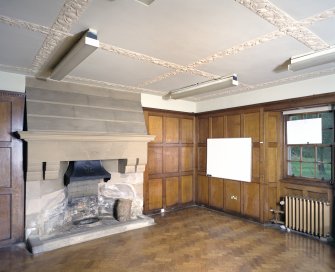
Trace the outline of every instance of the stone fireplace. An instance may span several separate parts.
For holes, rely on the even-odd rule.
[[[143,174],[147,160],[147,143],[155,138],[147,134],[139,95],[100,88],[68,83],[27,79],[27,131],[19,132],[20,138],[26,142],[26,240],[34,247],[33,254],[57,248],[56,243],[62,246],[84,241],[112,234],[112,229],[118,226],[126,230],[153,224],[153,220],[142,215],[143,201]],[[64,175],[73,162],[83,161],[98,161],[111,177],[108,181],[101,177],[88,177],[73,188],[64,181]],[[126,222],[117,221],[114,216],[115,204],[121,200],[130,203],[129,220],[131,226],[126,226]],[[91,223],[84,227],[75,223],[80,222]],[[90,222],[89,219],[96,218],[98,222]],[[60,242],[55,242],[54,237],[60,238]],[[78,239],[78,232],[83,234]],[[48,245],[45,241],[51,241]]]

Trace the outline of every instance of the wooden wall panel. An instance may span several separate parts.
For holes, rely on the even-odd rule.
[[[181,147],[181,157],[180,155],[181,161],[181,171],[193,171],[193,147]]]
[[[160,209],[163,207],[163,203],[162,199],[163,193],[162,195],[163,190],[162,179],[152,179],[148,181],[148,197],[149,201],[148,205],[150,210],[153,210]]]
[[[235,114],[237,115],[227,115],[226,118],[225,125],[226,123],[225,136],[225,137],[230,138],[242,137],[241,136],[241,118],[240,114]]]
[[[207,148],[205,147],[198,147],[198,171],[203,172],[207,171],[206,170],[207,164]]]
[[[195,139],[194,128],[195,130],[195,119],[193,115],[168,111],[154,110],[144,110],[144,114],[149,133],[159,135],[158,140],[148,143],[148,159],[146,169],[144,176],[144,213],[151,213],[163,208],[167,210],[171,210],[193,204],[195,200],[194,194],[195,190],[194,173],[196,153],[194,145]]]
[[[165,184],[166,188],[166,207],[177,205],[179,200],[179,177],[168,177],[170,178],[166,178]]]
[[[245,216],[254,218],[258,220],[260,216],[260,187],[258,183],[253,183],[255,182],[248,183],[244,182],[243,184],[242,182],[243,200],[243,213]]]
[[[6,240],[11,238],[11,196],[9,195],[0,195],[0,240]]]
[[[193,176],[189,175],[190,176],[181,176],[181,199],[182,203],[188,203],[193,201]]]
[[[267,166],[266,171],[267,181],[270,182],[277,182],[278,180],[277,166],[278,164],[278,153],[277,155],[278,150],[277,146],[271,147],[271,145],[269,145],[266,149],[266,160]]]
[[[243,118],[244,122],[243,127],[243,133],[244,137],[251,137],[253,142],[259,142],[260,140],[260,113],[258,112],[254,112],[250,113],[247,113],[243,114]]]
[[[252,180],[254,181],[258,181],[259,183],[260,173],[260,148],[259,144],[255,144],[254,142],[252,150]]]
[[[207,205],[209,204],[209,194],[208,196],[209,190],[208,192],[209,186],[208,177],[203,175],[198,175],[197,192],[197,203]]]
[[[198,142],[206,144],[207,143],[207,139],[209,136],[209,119],[207,118],[199,118],[198,123]]]
[[[212,117],[212,130],[211,137],[214,138],[223,138],[224,136],[224,118],[223,116],[219,116],[217,117]]]
[[[164,117],[152,115],[154,116],[149,116],[148,125],[148,134],[156,136],[153,142],[157,143],[161,143],[163,139],[163,118]]]
[[[2,101],[4,102],[0,102],[0,122],[1,126],[0,127],[0,141],[7,142],[11,140],[10,131],[11,133],[11,103],[6,101]]]
[[[278,113],[266,113],[267,120],[266,123],[265,136],[267,141],[270,142],[277,142],[278,140],[278,132],[279,134],[278,127],[278,122],[280,122],[279,118]]]
[[[162,147],[149,147],[148,150],[148,157],[147,170],[149,174],[153,174],[162,173],[163,168],[162,165],[163,154]]]
[[[165,146],[167,147],[163,147],[163,157],[164,173],[174,173],[179,172],[179,148],[177,147],[169,147]]]
[[[165,119],[165,127],[164,131],[165,137],[165,143],[178,143],[179,141],[179,118],[167,117]]]
[[[236,213],[240,213],[241,211],[241,184],[239,181],[225,180],[224,185],[224,208],[229,211],[235,212]]]
[[[278,204],[278,191],[277,186],[273,187],[268,186],[268,208],[269,209],[265,210],[265,221],[268,221],[272,219],[273,217],[273,215],[270,211],[270,209],[276,209],[274,210],[280,209],[280,208]]]
[[[193,119],[189,119],[181,118],[181,143],[188,143],[193,144],[193,140],[194,136],[193,135],[193,123],[194,123]]]
[[[0,147],[0,171],[1,175],[0,182],[0,187],[10,187],[11,185],[11,152],[10,148]]]
[[[223,203],[224,187],[224,183],[223,179],[217,178],[210,178],[210,192],[209,205],[216,208],[223,209]]]

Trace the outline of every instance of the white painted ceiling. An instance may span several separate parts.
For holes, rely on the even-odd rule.
[[[34,76],[45,67],[57,50],[65,46],[65,42],[72,36],[89,28],[97,29],[101,47],[74,69],[63,81],[76,82],[135,92],[162,95],[172,90],[234,73],[238,74],[239,86],[192,97],[188,100],[199,101],[314,77],[335,73],[335,63],[323,65],[297,72],[287,71],[287,65],[290,57],[329,47],[335,43],[335,0],[329,0],[202,0],[155,0],[149,7],[134,0],[0,0],[0,70]]]

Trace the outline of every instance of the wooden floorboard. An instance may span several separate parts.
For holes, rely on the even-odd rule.
[[[283,272],[300,271],[316,271],[320,272],[335,271],[335,248],[331,245],[317,240],[293,233],[288,233],[221,213],[198,207],[194,207],[155,217],[156,225],[68,247],[35,256],[30,255],[26,250],[16,247],[4,248],[0,249],[0,271],[23,271],[40,272],[64,271],[68,272],[91,271],[115,271],[119,272],[126,271],[190,271],[194,272],[201,271],[279,271]]]

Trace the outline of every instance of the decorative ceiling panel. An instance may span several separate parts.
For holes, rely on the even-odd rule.
[[[292,72],[286,70],[289,58],[293,55],[298,55],[310,50],[310,49],[288,36],[284,36],[275,40],[267,42],[243,51],[238,54],[225,57],[213,63],[199,67],[200,68],[208,72],[220,74],[228,74],[237,73],[239,82],[250,85],[262,83],[265,77],[269,81],[283,77],[291,76]]]
[[[16,19],[19,19],[42,25],[50,27],[53,24],[57,17],[59,12],[64,4],[64,0],[56,0],[52,1],[40,0],[0,0],[0,14],[9,17]]]
[[[41,44],[45,38],[45,35],[35,32],[28,31],[24,29],[20,28],[14,28],[8,25],[0,24],[0,34],[1,32],[0,47],[1,51],[0,58],[0,64],[2,65],[14,67],[31,68],[35,56],[39,49]],[[15,52],[15,54],[12,53]]]
[[[213,0],[209,1],[197,0],[183,0],[155,1],[151,6],[147,7],[140,5],[133,0],[123,1],[99,1],[89,6],[71,32],[75,33],[90,26],[96,28],[99,32],[99,39],[104,42],[169,61],[185,65],[212,54],[219,50],[238,44],[246,40],[262,35],[275,29],[272,25],[237,3],[229,0]]]
[[[100,49],[98,49],[78,66],[69,74],[72,76],[80,77],[102,81],[111,82],[131,86],[136,86],[140,82],[144,81],[152,77],[154,77],[162,73],[170,71],[170,69],[147,62],[145,62],[130,58],[121,55],[111,54],[107,51]],[[95,73],[92,75],[92,70]]]
[[[335,43],[335,18],[331,18],[329,19],[317,22],[310,27],[310,29],[324,40],[331,45],[334,45]]]

